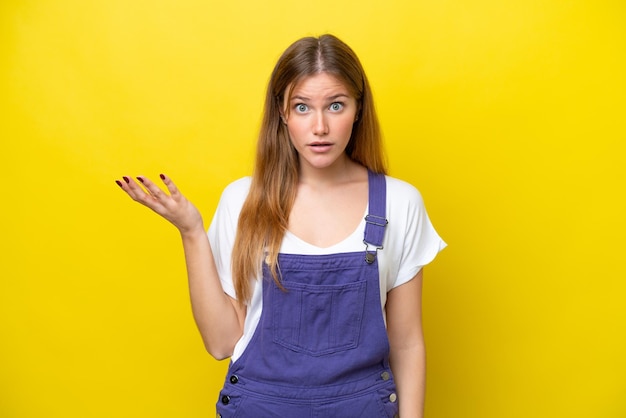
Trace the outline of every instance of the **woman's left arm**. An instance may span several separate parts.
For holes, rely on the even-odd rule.
[[[424,407],[426,360],[425,353],[425,346],[422,328],[422,284],[423,268],[413,279],[393,289],[388,293],[386,305],[387,329],[390,346],[390,364],[397,384],[397,396],[401,418],[422,418]]]

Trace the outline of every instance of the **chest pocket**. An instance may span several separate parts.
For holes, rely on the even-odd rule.
[[[291,350],[313,356],[321,356],[355,348],[358,346],[363,316],[366,290],[366,281],[357,281],[352,283],[332,285],[315,285],[292,282],[283,282],[286,292],[274,286],[272,290],[272,304],[273,312],[272,325],[274,342]]]

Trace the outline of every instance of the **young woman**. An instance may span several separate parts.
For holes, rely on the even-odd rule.
[[[184,247],[194,317],[208,352],[217,359],[232,358],[217,404],[218,417],[422,417],[425,377],[425,354],[421,320],[421,296],[423,269],[445,245],[431,224],[418,191],[411,185],[385,175],[380,131],[369,84],[356,54],[345,44],[332,35],[299,39],[284,52],[274,69],[268,86],[254,174],[230,184],[224,191],[207,235],[199,211],[180,193],[170,178],[160,175],[168,194],[147,178],[137,177],[142,186],[128,177],[116,182],[131,198],[160,214],[179,229]]]

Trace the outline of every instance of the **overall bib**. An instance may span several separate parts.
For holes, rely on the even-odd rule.
[[[224,418],[320,418],[324,417],[365,418],[398,417],[398,407],[394,381],[389,365],[389,344],[381,306],[377,251],[381,249],[386,223],[386,177],[369,172],[369,208],[364,235],[365,250],[361,252],[318,255],[278,254],[278,268],[284,290],[277,287],[266,264],[263,268],[263,304],[261,316],[255,333],[240,358],[231,364],[217,403],[217,416]]]

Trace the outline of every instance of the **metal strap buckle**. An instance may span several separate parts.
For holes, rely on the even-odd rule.
[[[365,216],[365,221],[368,223],[378,226],[384,227],[388,224],[388,220],[386,218],[374,215],[369,214]]]
[[[363,240],[363,242],[365,245],[365,260],[368,264],[372,264],[375,260],[376,259],[378,250],[385,248],[381,245],[382,246],[375,246],[375,249],[373,253],[369,251],[369,246],[372,245]]]

